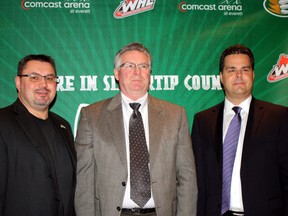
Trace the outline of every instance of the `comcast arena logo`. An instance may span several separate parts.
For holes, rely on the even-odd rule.
[[[282,54],[279,55],[279,58],[276,65],[274,65],[272,69],[269,73],[267,77],[268,82],[276,82],[286,78],[288,78],[288,55],[282,53]]]
[[[118,6],[114,12],[114,17],[118,19],[124,18],[130,16],[144,12],[148,11],[153,9],[156,2],[156,0],[123,0],[125,1],[121,1],[119,6]]]
[[[288,0],[264,0],[264,1],[263,5],[266,11],[273,15],[278,17],[287,18],[288,16]]]
[[[67,0],[49,1],[51,0],[44,1],[26,0],[22,0],[21,3],[22,8],[27,11],[33,9],[63,9],[67,10],[68,9],[70,13],[90,13],[90,4],[89,0]]]
[[[193,3],[184,2],[184,1],[179,3],[178,5],[178,9],[183,13],[185,12],[204,11],[218,11],[223,12],[223,15],[228,16],[243,16],[241,0],[222,0],[217,4],[215,3],[211,4],[203,3],[203,1],[198,0],[198,4],[197,2],[196,4],[194,0]]]

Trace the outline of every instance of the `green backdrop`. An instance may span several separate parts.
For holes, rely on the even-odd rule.
[[[0,107],[4,107],[14,102],[17,96],[14,82],[18,61],[27,54],[44,54],[51,55],[56,61],[57,69],[60,80],[56,102],[52,110],[67,119],[76,131],[75,120],[80,107],[115,95],[118,91],[113,76],[113,62],[115,53],[121,48],[129,43],[136,41],[142,43],[151,51],[153,58],[150,92],[153,96],[184,106],[191,126],[194,114],[223,100],[223,94],[219,81],[219,59],[222,51],[228,46],[241,43],[251,48],[255,56],[255,67],[256,79],[253,92],[256,98],[288,106],[288,56],[288,10],[282,10],[277,0],[242,1],[238,0],[191,0],[187,1],[175,0],[108,0],[104,1],[96,0],[53,0],[49,1],[37,0],[2,0],[0,16]]]

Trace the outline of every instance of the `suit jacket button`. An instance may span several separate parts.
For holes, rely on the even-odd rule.
[[[120,211],[121,211],[121,209],[118,205],[117,210]]]
[[[122,186],[126,186],[126,183],[124,182],[122,182]]]
[[[49,178],[52,179],[53,179],[53,177],[50,173]]]

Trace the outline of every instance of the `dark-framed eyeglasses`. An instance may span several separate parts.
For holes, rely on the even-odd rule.
[[[31,82],[38,82],[42,81],[43,78],[47,83],[58,83],[58,77],[54,75],[49,75],[43,76],[39,74],[35,73],[30,73],[32,74],[29,74],[17,75],[22,78],[23,77],[28,77]]]

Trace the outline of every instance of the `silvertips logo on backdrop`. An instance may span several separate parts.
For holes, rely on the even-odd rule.
[[[22,9],[23,9],[27,11],[33,9],[62,9],[69,10],[70,13],[90,13],[90,0],[67,0],[49,1],[51,0],[44,1],[26,0],[22,0],[21,3]]]
[[[267,81],[270,82],[270,83],[279,81],[283,79],[288,78],[288,55],[283,53],[279,55],[279,58],[276,65],[275,64],[269,73],[267,77]]]
[[[271,14],[275,16],[284,18],[288,18],[288,0],[264,0],[263,5],[266,11]]]
[[[118,19],[119,19],[134,15],[151,10],[153,10],[154,6],[155,6],[156,0],[123,0],[125,1],[121,1],[119,6],[118,6],[114,12],[114,17]]]

